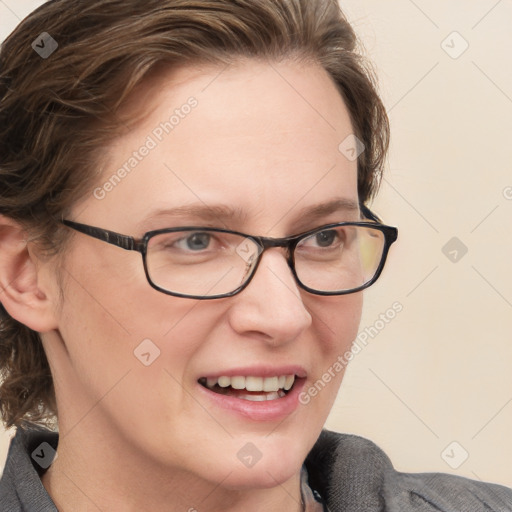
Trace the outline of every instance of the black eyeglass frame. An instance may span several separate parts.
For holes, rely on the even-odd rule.
[[[142,256],[144,269],[148,283],[155,289],[165,294],[183,298],[206,300],[231,297],[239,293],[248,286],[257,271],[263,254],[268,248],[283,247],[287,249],[287,263],[296,281],[301,288],[310,293],[323,296],[339,296],[358,292],[372,285],[380,276],[384,267],[390,247],[398,239],[398,228],[382,224],[377,216],[366,207],[362,205],[361,210],[364,216],[371,221],[345,222],[324,225],[300,234],[282,238],[275,238],[255,236],[231,230],[199,226],[167,228],[146,232],[141,239],[96,227],[68,220],[60,221],[65,225],[74,230],[126,250],[139,252]],[[231,292],[223,294],[208,296],[189,295],[170,291],[159,286],[152,281],[147,267],[147,250],[150,239],[156,235],[181,231],[219,232],[237,235],[254,242],[261,248],[255,266],[242,285]],[[300,241],[311,236],[316,233],[340,226],[354,226],[369,227],[381,231],[384,235],[384,246],[379,265],[372,279],[357,288],[340,291],[321,291],[310,288],[302,283],[298,276],[295,268],[294,253],[296,247]]]

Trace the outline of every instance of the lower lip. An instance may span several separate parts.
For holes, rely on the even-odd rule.
[[[254,421],[264,422],[281,420],[296,410],[299,404],[299,396],[306,379],[302,378],[296,380],[291,390],[283,397],[278,399],[262,401],[251,401],[216,393],[198,383],[201,392],[218,407]]]

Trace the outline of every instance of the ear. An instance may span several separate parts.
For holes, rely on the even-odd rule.
[[[57,328],[52,301],[48,298],[50,294],[41,287],[43,262],[39,261],[34,250],[30,250],[27,240],[29,235],[18,223],[0,214],[0,301],[10,316],[31,329],[38,332],[47,332]]]

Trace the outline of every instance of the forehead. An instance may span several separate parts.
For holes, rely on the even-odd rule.
[[[128,204],[134,222],[149,216],[155,209],[166,210],[194,204],[211,205],[225,205],[243,212],[245,218],[267,226],[299,213],[304,207],[334,200],[357,201],[357,163],[348,159],[339,150],[340,143],[353,133],[347,108],[329,75],[317,64],[291,61],[276,63],[256,61],[241,61],[230,66],[190,66],[155,77],[137,91],[129,106],[145,112],[145,117],[109,147],[100,184],[105,183],[124,167],[123,178],[110,189],[103,200],[90,203],[90,215],[109,215],[114,216]]]

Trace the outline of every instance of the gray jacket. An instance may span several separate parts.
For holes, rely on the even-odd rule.
[[[395,471],[388,457],[372,442],[356,436],[341,434],[324,430],[306,460],[310,487],[324,499],[330,512],[512,512],[512,490],[501,486],[477,482],[454,476],[439,474],[406,474]],[[32,455],[37,456],[44,462],[51,448],[40,443],[48,443],[53,449],[57,448],[58,434],[44,430],[32,429],[26,431],[19,429],[11,444],[3,476],[0,482],[0,512],[58,512],[40,480],[41,464],[33,462]]]

